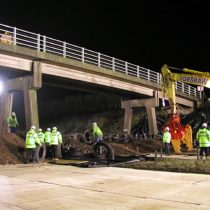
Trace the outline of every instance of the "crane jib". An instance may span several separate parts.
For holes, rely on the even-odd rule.
[[[205,86],[207,84],[208,80],[207,78],[203,78],[190,76],[181,76],[180,78],[180,82],[189,83],[193,83],[193,84]]]

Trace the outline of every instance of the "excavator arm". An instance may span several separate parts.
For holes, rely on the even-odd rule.
[[[206,72],[202,72],[185,68],[181,70],[185,73],[175,73],[171,72],[169,67],[166,64],[162,66],[161,71],[162,75],[162,79],[161,86],[162,84],[163,99],[167,98],[169,102],[169,104],[171,108],[171,112],[168,121],[165,123],[164,128],[167,126],[171,129],[170,130],[172,137],[172,143],[174,150],[176,153],[180,153],[180,148],[181,142],[186,144],[188,148],[188,151],[192,150],[192,130],[190,125],[182,126],[180,122],[180,118],[178,114],[177,113],[176,106],[177,108],[176,101],[175,82],[180,82],[194,85],[207,87],[210,88],[210,73]]]

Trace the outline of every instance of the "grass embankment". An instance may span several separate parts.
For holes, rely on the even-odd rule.
[[[137,169],[152,170],[165,171],[176,172],[191,173],[210,174],[210,160],[204,160],[206,161],[200,160],[193,160],[179,159],[159,158],[158,157],[157,161],[142,161],[133,163],[125,164],[124,164],[118,167],[121,167]]]

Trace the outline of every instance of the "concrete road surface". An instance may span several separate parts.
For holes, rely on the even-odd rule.
[[[138,210],[170,210],[179,209],[183,210],[206,209],[210,209],[210,175],[188,174],[139,170],[109,167],[93,168],[80,168],[72,166],[43,164],[45,165],[22,165],[0,166],[0,209],[3,210],[47,210],[61,209],[80,210]]]

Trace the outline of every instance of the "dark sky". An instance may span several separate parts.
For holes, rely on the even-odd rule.
[[[186,67],[202,71],[210,71],[210,8],[207,4],[208,0],[150,0],[130,1],[126,0],[122,1],[105,1],[101,0],[95,1],[88,0],[62,1],[20,1],[5,1],[1,4],[0,11],[0,23],[9,25],[44,35],[74,44],[118,58],[159,72],[162,65],[165,63],[169,65],[182,68]]]

